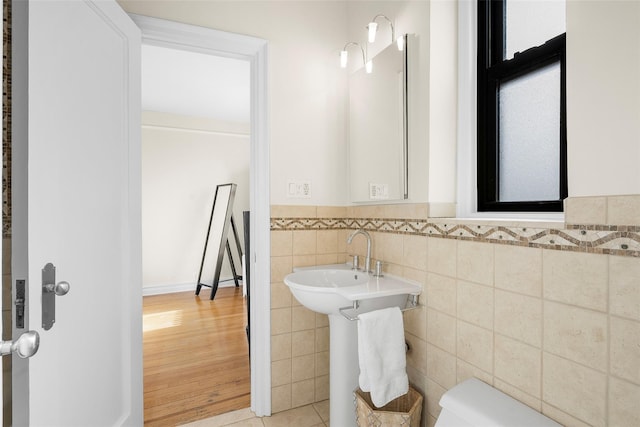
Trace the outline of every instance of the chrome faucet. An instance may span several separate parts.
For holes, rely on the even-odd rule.
[[[356,235],[360,234],[364,235],[367,239],[367,252],[365,260],[364,271],[368,273],[371,271],[371,237],[369,233],[362,229],[360,229],[355,231],[349,236],[347,240],[347,244],[351,244],[353,239]]]

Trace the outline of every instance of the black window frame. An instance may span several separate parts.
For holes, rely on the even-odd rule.
[[[504,11],[506,0],[478,0],[477,95],[477,211],[518,212],[563,212],[563,200],[567,197],[566,98],[566,33],[556,36],[540,46],[516,53],[512,59],[504,59],[505,27],[506,17]],[[532,72],[556,62],[560,62],[560,148],[559,200],[499,201],[499,116],[499,94],[500,84]]]

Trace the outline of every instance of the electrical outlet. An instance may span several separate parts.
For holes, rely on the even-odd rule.
[[[300,197],[305,198],[311,198],[311,185],[310,181],[302,181],[300,184]]]
[[[369,196],[371,200],[387,200],[389,197],[389,193],[388,184],[381,184],[369,183]]]

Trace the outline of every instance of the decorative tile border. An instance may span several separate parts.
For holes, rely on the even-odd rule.
[[[3,121],[3,160],[2,164],[3,168],[2,177],[2,208],[3,222],[4,226],[2,232],[3,237],[11,237],[11,206],[10,202],[11,198],[11,124],[11,0],[5,0],[3,3]]]
[[[413,235],[521,246],[558,250],[636,257],[640,257],[640,226],[574,225],[568,225],[561,229],[552,228],[462,224],[457,219],[455,223],[433,222],[426,220],[398,219],[346,218],[271,218],[271,230],[319,230],[364,229],[368,231]]]
[[[271,230],[333,230],[355,228],[351,225],[352,219],[330,218],[271,218]]]

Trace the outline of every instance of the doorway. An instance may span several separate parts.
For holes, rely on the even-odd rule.
[[[270,326],[269,277],[269,168],[268,159],[269,147],[266,114],[267,108],[266,85],[266,58],[267,46],[265,41],[250,37],[234,36],[210,30],[184,32],[186,26],[170,23],[163,25],[158,20],[132,17],[143,31],[144,37],[157,43],[182,44],[175,39],[183,38],[185,46],[191,46],[196,50],[209,51],[234,57],[244,58],[251,62],[252,110],[251,128],[253,152],[250,182],[255,194],[251,195],[252,229],[252,246],[254,250],[249,264],[254,282],[252,294],[256,303],[252,305],[252,346],[256,351],[256,356],[252,359],[251,370],[252,410],[259,416],[270,415],[270,343],[269,330]],[[208,34],[213,41],[201,36],[201,32]],[[135,407],[137,402],[135,396],[132,400]]]
[[[130,15],[142,32],[143,44],[176,48],[225,57],[245,60],[250,63],[251,110],[250,131],[250,173],[249,184],[250,190],[249,201],[251,214],[250,227],[251,253],[247,254],[247,266],[251,280],[250,290],[252,301],[250,309],[251,329],[250,346],[252,353],[251,364],[251,409],[259,416],[271,415],[270,353],[270,263],[269,164],[269,149],[267,115],[267,91],[266,87],[267,47],[266,41],[252,37],[234,34],[137,15]]]
[[[242,287],[234,286],[234,278],[242,275],[240,251],[230,251],[233,261],[223,257],[219,291],[213,301],[207,288],[195,296],[195,278],[199,267],[216,184],[235,183],[233,211],[237,233],[229,233],[228,238],[233,249],[243,245],[233,237],[243,235],[242,213],[249,210],[250,128],[250,70],[248,61],[171,48],[142,44],[142,69],[142,156],[142,244],[144,425],[174,425],[196,421],[226,412],[250,407],[249,352],[246,333],[247,319]],[[216,256],[208,256],[204,265],[201,283],[211,284]]]

